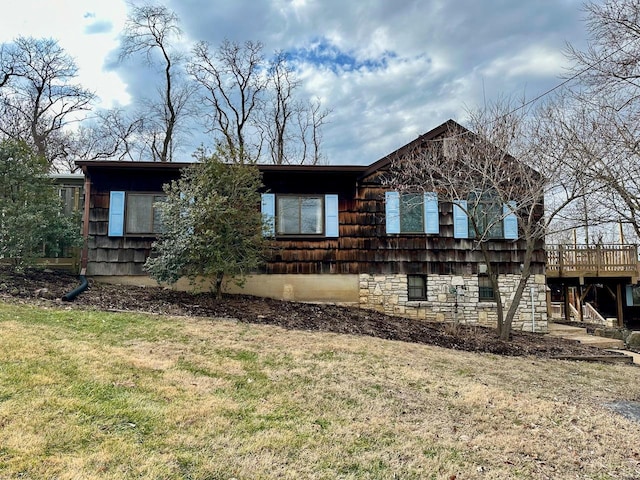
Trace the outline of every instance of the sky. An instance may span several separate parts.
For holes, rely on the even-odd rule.
[[[328,164],[370,164],[451,118],[464,124],[466,112],[500,97],[533,98],[559,84],[569,64],[562,52],[568,42],[582,48],[586,41],[580,0],[164,0],[163,4],[177,13],[181,20],[184,46],[203,39],[215,47],[225,39],[241,42],[249,40],[263,42],[267,54],[281,49],[296,58],[298,72],[306,96],[319,99],[331,112],[323,131],[323,151]],[[127,15],[127,4],[121,0],[20,0],[0,17],[0,44],[21,35],[54,38],[78,63],[80,84],[98,94],[100,108],[131,105],[148,93],[152,71],[143,62],[123,64],[117,61],[119,37]],[[192,139],[176,160],[189,160],[198,140]]]

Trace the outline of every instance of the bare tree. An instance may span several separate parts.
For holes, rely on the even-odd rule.
[[[108,110],[97,110],[93,117],[85,119],[78,130],[74,133],[73,140],[70,147],[71,153],[70,157],[74,160],[143,160],[140,157],[139,138],[142,132],[143,120],[139,118],[130,119],[121,107]],[[71,161],[67,168],[74,172],[77,167]]]
[[[502,339],[509,340],[513,320],[532,272],[532,263],[544,263],[545,259],[534,257],[543,248],[545,237],[557,215],[570,204],[587,193],[588,186],[576,180],[581,170],[572,163],[578,159],[568,155],[563,146],[549,135],[549,115],[553,108],[530,112],[516,108],[511,101],[500,101],[483,110],[469,112],[470,131],[453,122],[442,136],[432,141],[418,143],[412,151],[394,159],[389,183],[398,190],[437,192],[438,199],[464,211],[468,220],[470,247],[480,252],[496,296],[497,312],[497,330]],[[515,242],[515,249],[522,253],[522,261],[520,275],[513,298],[507,299],[501,294],[495,255],[493,249],[494,242]],[[510,240],[505,240],[500,232],[506,217],[516,217],[517,229]],[[545,210],[544,200],[550,199]]]
[[[322,108],[321,101],[318,99],[309,100],[307,104],[298,110],[298,125],[300,137],[300,142],[302,146],[302,152],[300,156],[300,163],[317,164],[322,163],[323,157],[321,146],[323,137],[322,132],[322,128],[326,122],[331,110]]]
[[[151,66],[159,62],[162,66],[163,75],[162,86],[158,91],[159,100],[147,100],[144,110],[147,112],[145,123],[146,141],[153,159],[162,162],[171,161],[175,147],[176,134],[181,116],[185,113],[193,89],[182,79],[180,66],[184,59],[184,55],[173,47],[181,34],[178,17],[174,12],[161,5],[145,4],[131,7],[122,36],[120,59],[123,60],[137,53],[143,53]]]
[[[221,141],[236,162],[243,163],[248,160],[259,158],[262,148],[262,139],[257,126],[257,115],[263,104],[262,96],[267,87],[268,78],[264,73],[264,64],[263,47],[261,43],[248,41],[243,44],[226,40],[212,53],[209,43],[201,42],[196,45],[193,51],[193,60],[189,67],[190,72],[206,93],[205,101],[211,107],[210,120],[210,131],[221,137]]]
[[[635,0],[607,0],[603,1],[589,1],[584,4],[586,15],[586,26],[590,41],[585,51],[568,44],[567,55],[575,61],[571,74],[578,74],[582,83],[588,87],[591,94],[597,93],[606,95],[611,100],[616,100],[610,107],[618,108],[638,99],[640,83],[640,50],[638,42],[640,38],[640,4]],[[624,94],[620,95],[622,89]]]
[[[294,90],[299,87],[300,83],[295,77],[292,68],[287,64],[285,53],[277,52],[269,69],[269,77],[273,93],[272,100],[264,107],[263,124],[271,157],[272,163],[277,164],[291,163],[290,153],[286,148],[292,144],[290,132],[293,121],[299,117],[301,110],[294,98]]]
[[[2,74],[3,86],[0,92],[0,133],[7,138],[25,141],[35,149],[36,153],[47,160],[52,167],[64,154],[68,137],[64,129],[71,123],[79,120],[78,114],[89,109],[95,97],[93,93],[74,83],[77,73],[77,68],[73,59],[65,53],[55,40],[19,37],[9,46],[4,46]]]
[[[265,59],[262,43],[249,41],[242,44],[225,40],[217,50],[212,51],[209,44],[202,42],[196,45],[189,70],[205,92],[205,102],[210,108],[209,118],[210,124],[209,129],[232,155],[235,162],[256,161],[265,161],[277,164],[306,163],[318,163],[321,158],[321,129],[329,112],[322,109],[319,100],[305,101],[300,92],[301,85],[294,68],[283,52],[276,52],[271,60]]]
[[[322,109],[320,99],[306,100],[300,97],[299,90],[302,84],[284,52],[276,52],[268,68],[268,85],[267,96],[260,121],[261,127],[267,143],[271,162],[275,164],[318,164],[321,160],[321,154],[322,128],[329,113],[327,109]]]
[[[8,84],[9,80],[22,72],[22,65],[16,60],[16,49],[14,45],[10,44],[0,44],[0,88]]]
[[[589,240],[589,229],[596,232],[599,226],[621,222],[633,228],[636,238],[640,238],[640,130],[638,126],[640,118],[640,4],[636,0],[606,0],[601,2],[589,1],[584,6],[589,43],[585,50],[568,45],[567,54],[574,63],[569,75],[574,78],[572,88],[563,93],[566,121],[558,124],[557,137],[571,143],[575,152],[585,158],[584,181],[601,187],[583,203],[582,215],[585,232],[585,240]]]

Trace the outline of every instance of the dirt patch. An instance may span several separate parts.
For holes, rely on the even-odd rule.
[[[273,325],[289,329],[333,332],[342,334],[365,335],[387,339],[433,345],[454,349],[515,356],[530,355],[546,358],[558,356],[585,356],[602,354],[602,350],[581,345],[577,342],[525,332],[514,332],[512,341],[506,342],[500,340],[493,329],[469,326],[460,326],[455,328],[451,325],[390,316],[377,312],[333,305],[290,302],[240,295],[231,295],[217,301],[210,294],[194,294],[158,288],[109,285],[89,280],[89,288],[76,298],[74,302],[64,304],[72,307],[113,311],[135,311],[166,315],[178,315],[217,318],[233,318],[242,322]],[[66,273],[38,270],[29,270],[19,274],[0,268],[0,297],[9,301],[59,303],[62,296],[76,287],[79,282],[77,277]]]

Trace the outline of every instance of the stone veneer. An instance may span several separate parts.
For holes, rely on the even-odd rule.
[[[359,278],[359,302],[361,307],[372,309],[392,315],[443,322],[458,322],[470,325],[477,325],[495,327],[497,323],[497,309],[496,302],[478,301],[478,275],[426,275],[427,285],[427,301],[408,301],[407,274],[381,274],[377,275],[361,274]],[[536,275],[529,278],[520,303],[520,307],[516,313],[512,325],[512,330],[533,331],[543,333],[548,331],[545,275]],[[500,290],[505,306],[504,310],[505,316],[520,278],[519,275],[500,275],[498,280]],[[534,287],[534,323],[531,314],[531,287]],[[456,290],[465,293],[456,294]]]

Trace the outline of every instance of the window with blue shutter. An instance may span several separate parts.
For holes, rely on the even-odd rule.
[[[339,236],[339,215],[338,194],[317,195],[262,194],[262,213],[269,226],[269,236],[322,236],[335,238]]]
[[[469,234],[469,225],[467,213],[466,211],[467,207],[467,200],[458,200],[453,203],[454,238],[464,239],[468,238]]]
[[[439,220],[438,201],[437,194],[432,192],[420,193],[400,193],[395,191],[385,192],[386,233],[390,234],[409,233],[416,233],[439,234]]]
[[[327,194],[325,197],[325,237],[339,237],[339,218],[338,199],[338,195],[334,194]]]
[[[396,234],[400,233],[400,196],[398,192],[389,191],[385,193],[385,209],[386,231],[387,234]]]
[[[503,205],[504,222],[504,238],[507,239],[518,240],[518,222],[517,217],[515,213],[516,207],[516,202],[511,201]]]
[[[111,191],[110,194],[109,213],[108,232],[108,236],[117,237],[124,235],[125,202],[125,191]]]
[[[261,211],[265,227],[263,231],[264,232],[264,236],[271,237],[275,236],[275,194],[269,193],[264,193],[261,197]]]
[[[108,236],[117,237],[126,235],[137,236],[150,236],[162,233],[163,229],[161,212],[157,205],[166,200],[166,194],[128,192],[120,191],[110,191]]]

